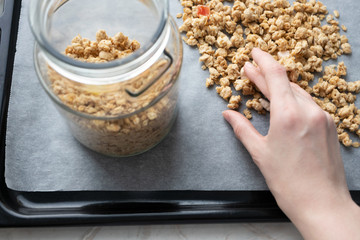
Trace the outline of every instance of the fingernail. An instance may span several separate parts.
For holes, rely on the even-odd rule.
[[[259,50],[258,48],[254,47],[251,51],[251,52]]]
[[[227,113],[226,115],[227,110],[226,110],[222,112],[222,114],[224,117],[225,119],[226,117]]]
[[[226,121],[230,121],[228,119],[229,116],[227,112],[229,111],[227,110],[226,110],[222,112],[222,114]]]
[[[244,66],[247,68],[255,68],[255,66],[251,63],[250,62],[246,62]]]

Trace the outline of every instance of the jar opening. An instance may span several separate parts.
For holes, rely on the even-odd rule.
[[[120,66],[125,66],[129,67],[146,55],[151,55],[148,51],[154,51],[154,45],[158,44],[166,25],[168,14],[168,0],[94,0],[90,1],[84,0],[55,0],[51,1],[33,0],[30,7],[30,22],[31,28],[38,43],[54,60],[73,67],[85,69],[109,69]],[[107,30],[109,36],[115,35],[118,32],[122,32],[131,39],[135,39],[140,42],[141,47],[132,54],[124,58],[104,63],[89,63],[76,60],[64,55],[64,51],[67,46],[71,44],[71,39],[79,34],[83,37],[94,40],[96,32],[101,29]]]

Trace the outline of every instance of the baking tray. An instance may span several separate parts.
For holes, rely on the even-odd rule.
[[[1,110],[0,122],[1,126],[0,167],[0,227],[7,227],[87,225],[118,225],[141,224],[154,224],[236,222],[250,222],[289,221],[278,207],[274,199],[269,191],[72,191],[50,192],[29,192],[15,191],[8,188],[5,182],[5,144],[7,111],[9,101],[13,64],[15,53],[17,33],[21,4],[21,0],[5,0],[4,12],[0,17],[1,40],[0,45],[0,88]],[[356,202],[360,204],[360,191],[350,192]]]

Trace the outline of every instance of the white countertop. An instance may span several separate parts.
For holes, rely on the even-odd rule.
[[[259,240],[263,239],[276,240],[300,240],[302,238],[292,223],[243,223],[241,224],[227,224],[169,225],[143,226],[124,226],[102,227],[79,227],[45,228],[10,228],[0,229],[0,240],[41,240],[45,239],[58,240],[66,239],[89,240],[119,240],[124,239],[155,240],[193,240],[197,239],[216,240],[233,240],[237,239],[252,240]]]

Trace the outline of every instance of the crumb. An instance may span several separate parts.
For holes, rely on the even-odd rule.
[[[342,30],[345,32],[347,32],[347,27],[345,25],[341,25]]]

